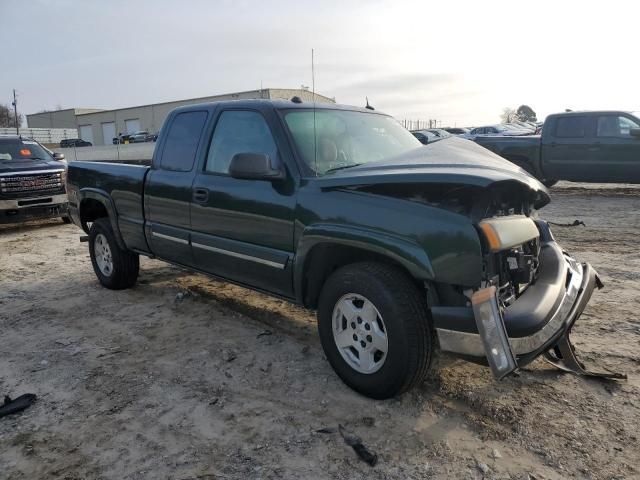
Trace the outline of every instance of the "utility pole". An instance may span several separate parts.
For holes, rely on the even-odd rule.
[[[17,104],[16,91],[17,90],[13,89],[13,100],[12,104],[14,108],[14,117],[16,125],[16,134],[19,135],[19,125],[17,111]]]

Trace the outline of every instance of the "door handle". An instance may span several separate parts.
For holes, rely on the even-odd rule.
[[[209,193],[208,189],[204,188],[196,188],[193,190],[193,194],[192,198],[194,202],[201,203],[206,203],[208,199]]]

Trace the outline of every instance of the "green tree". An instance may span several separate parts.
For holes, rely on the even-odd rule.
[[[535,112],[532,108],[527,105],[522,105],[517,109],[516,113],[518,120],[523,121],[530,121],[535,122],[537,121],[537,117]]]

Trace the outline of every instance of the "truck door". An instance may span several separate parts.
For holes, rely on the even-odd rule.
[[[560,116],[554,119],[553,124],[543,130],[541,155],[543,176],[547,179],[560,179],[574,181],[587,181],[594,173],[589,149],[592,137],[588,115],[579,115],[571,114],[564,116]]]
[[[632,128],[640,128],[640,121],[631,115],[619,113],[610,113],[606,114],[599,114],[596,119],[596,133],[591,152],[593,164],[598,168],[598,176],[591,179],[600,181],[630,183],[640,183],[640,138],[632,136],[630,132]]]
[[[293,296],[292,272],[295,196],[295,178],[291,175],[295,168],[282,132],[272,130],[269,125],[279,125],[276,115],[272,110],[227,109],[219,112],[203,163],[199,168],[192,189],[191,219],[192,231],[192,249],[194,260],[200,269],[231,280],[286,296]],[[267,154],[287,170],[286,179],[271,181],[238,179],[230,177],[228,170],[232,157],[238,153],[252,153]]]
[[[195,174],[195,161],[198,151],[201,137],[208,115],[208,111],[187,111],[176,114],[170,121],[166,135],[160,146],[160,154],[155,157],[153,166],[148,175],[145,193],[146,234],[152,253],[160,258],[188,266],[193,265],[190,244],[190,220],[189,211],[192,194],[192,185]]]

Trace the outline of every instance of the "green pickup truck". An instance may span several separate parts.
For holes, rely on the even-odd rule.
[[[527,172],[469,141],[452,137],[425,147],[390,116],[356,107],[306,104],[295,98],[291,101],[256,100],[221,102],[181,107],[170,113],[157,141],[151,167],[107,163],[72,162],[67,175],[71,219],[87,233],[92,266],[100,282],[109,289],[127,289],[137,282],[140,255],[152,257],[280,297],[317,311],[319,336],[329,362],[347,385],[372,398],[389,398],[423,381],[437,352],[447,352],[490,366],[496,378],[501,378],[543,354],[560,368],[586,374],[575,358],[567,335],[600,282],[592,266],[574,261],[555,241],[546,222],[537,219],[536,211],[550,201],[545,187]]]
[[[477,143],[520,166],[539,179],[547,186],[551,186],[560,180],[601,183],[640,183],[640,115],[631,113],[618,111],[582,111],[555,114],[547,117],[544,123],[541,135],[512,137],[478,136],[474,138]]]

